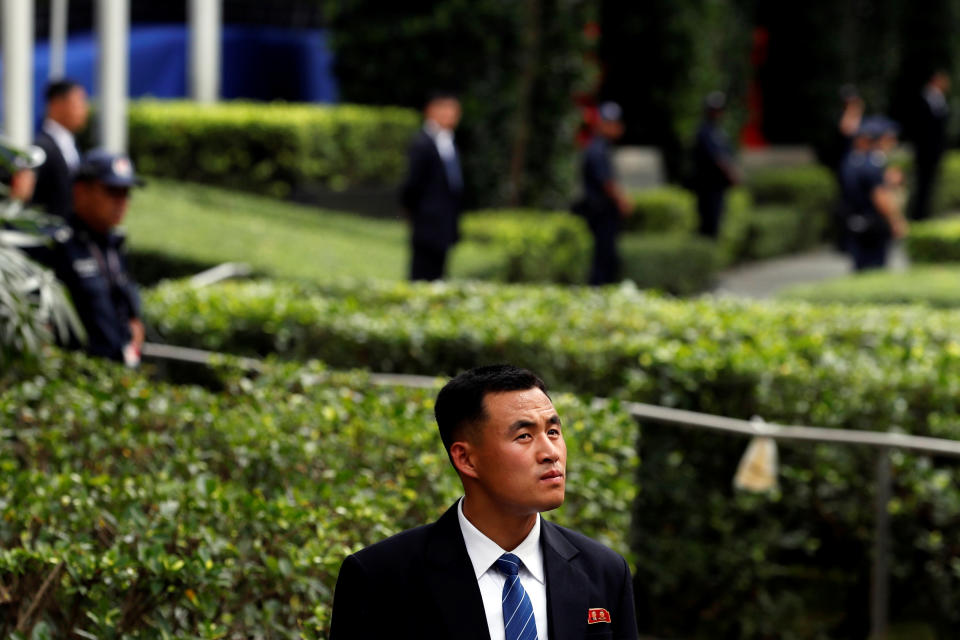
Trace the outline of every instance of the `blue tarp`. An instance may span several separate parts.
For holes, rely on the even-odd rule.
[[[222,37],[221,96],[225,99],[240,98],[333,103],[337,101],[337,87],[333,72],[332,55],[327,46],[327,32],[316,29],[294,29],[273,27],[224,26]],[[188,34],[186,25],[134,26],[130,31],[129,92],[131,97],[180,98],[187,94],[187,60]],[[96,39],[89,33],[69,37],[66,54],[66,75],[84,85],[91,95],[96,95]],[[40,42],[35,49],[34,72],[34,100],[36,123],[40,122],[43,109],[43,91],[47,81],[50,58],[48,42]]]

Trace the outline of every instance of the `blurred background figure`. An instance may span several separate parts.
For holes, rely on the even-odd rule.
[[[401,202],[411,222],[411,280],[437,280],[443,278],[448,253],[459,237],[458,225],[462,207],[463,179],[459,155],[454,139],[454,132],[461,118],[461,106],[457,97],[449,93],[439,92],[432,94],[425,107],[424,127],[416,135],[409,149],[408,173],[401,191]]]
[[[930,78],[923,89],[921,98],[918,102],[913,130],[913,141],[915,157],[915,169],[914,186],[910,206],[910,217],[915,220],[921,220],[929,217],[931,204],[941,160],[946,146],[946,136],[949,117],[949,108],[946,97],[950,87],[950,77],[944,70],[938,70]]]
[[[85,89],[74,81],[64,79],[51,83],[45,91],[45,117],[34,143],[46,152],[47,160],[38,170],[32,203],[48,213],[63,217],[69,213],[71,206],[72,174],[81,160],[74,136],[85,128],[89,112],[89,106]]]
[[[621,218],[628,216],[631,209],[629,203],[617,181],[611,157],[611,144],[623,136],[625,130],[622,120],[622,109],[617,103],[605,102],[597,108],[592,136],[583,154],[581,169],[584,197],[575,207],[576,212],[586,218],[593,237],[594,245],[589,283],[595,286],[616,282],[619,274],[619,259],[617,251],[617,239],[621,224]]]
[[[899,129],[896,123],[882,116],[874,116],[864,119],[854,140],[852,149],[845,159],[840,172],[841,185],[846,225],[846,245],[856,271],[885,267],[890,240],[906,236],[908,226],[900,208],[896,192],[902,181],[901,173],[888,170],[888,155],[896,146]]]
[[[842,103],[842,110],[837,129],[837,148],[833,165],[834,170],[838,172],[846,157],[851,151],[854,139],[862,122],[865,104],[855,86],[849,84],[843,86],[840,91],[840,95]]]
[[[77,167],[72,190],[73,206],[66,225],[50,230],[52,245],[26,249],[27,254],[51,269],[68,290],[87,335],[86,351],[92,355],[112,359],[134,367],[138,364],[145,335],[137,286],[129,274],[124,251],[125,237],[116,227],[123,221],[129,205],[130,189],[143,183],[135,175],[133,165],[126,155],[94,150],[84,156]]]
[[[725,192],[730,186],[740,183],[740,174],[734,163],[731,145],[727,136],[720,126],[726,105],[726,96],[723,92],[715,91],[707,96],[704,105],[704,117],[696,135],[693,151],[693,188],[696,194],[699,218],[699,231],[701,235],[714,239],[718,237],[723,215]]]

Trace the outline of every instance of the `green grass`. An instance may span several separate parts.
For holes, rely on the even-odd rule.
[[[960,308],[960,267],[925,266],[912,268],[904,272],[889,272],[883,271],[850,276],[814,284],[792,287],[781,294],[781,298],[798,299],[820,303],[889,304],[926,304],[932,307],[945,308]]]
[[[135,193],[125,222],[131,249],[136,251],[157,252],[198,263],[247,262],[256,270],[273,276],[314,280],[341,275],[394,279],[404,278],[407,271],[408,255],[406,223],[399,219],[370,219],[212,187],[150,178],[148,185]]]

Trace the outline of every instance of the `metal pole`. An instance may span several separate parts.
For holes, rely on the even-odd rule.
[[[50,54],[50,63],[48,77],[51,81],[62,79],[66,74],[65,66],[68,12],[68,0],[52,0],[51,6],[49,46]]]
[[[891,463],[888,448],[880,448],[877,452],[876,471],[874,541],[870,604],[871,630],[870,640],[886,640],[888,636],[889,580],[890,533],[890,521],[888,507],[892,494]]]
[[[33,51],[34,11],[33,0],[3,0],[0,22],[2,26],[3,76],[3,122],[6,135],[15,145],[24,146],[31,144],[33,134],[32,118],[33,114]]]
[[[111,152],[125,152],[127,147],[127,112],[129,0],[97,0],[96,15],[99,46],[98,77],[100,112],[100,145]]]
[[[221,10],[222,0],[189,0],[189,19],[190,23],[189,36],[189,74],[191,95],[194,100],[203,103],[212,103],[218,101],[220,88],[221,48]]]

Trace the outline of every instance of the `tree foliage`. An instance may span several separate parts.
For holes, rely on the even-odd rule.
[[[355,102],[421,107],[431,91],[441,89],[459,93],[465,113],[458,134],[470,205],[568,205],[574,174],[574,133],[578,116],[571,96],[585,77],[587,41],[582,33],[593,4],[587,0],[451,0],[396,3],[388,0],[338,0],[327,4],[336,57],[336,71],[344,99]]]

